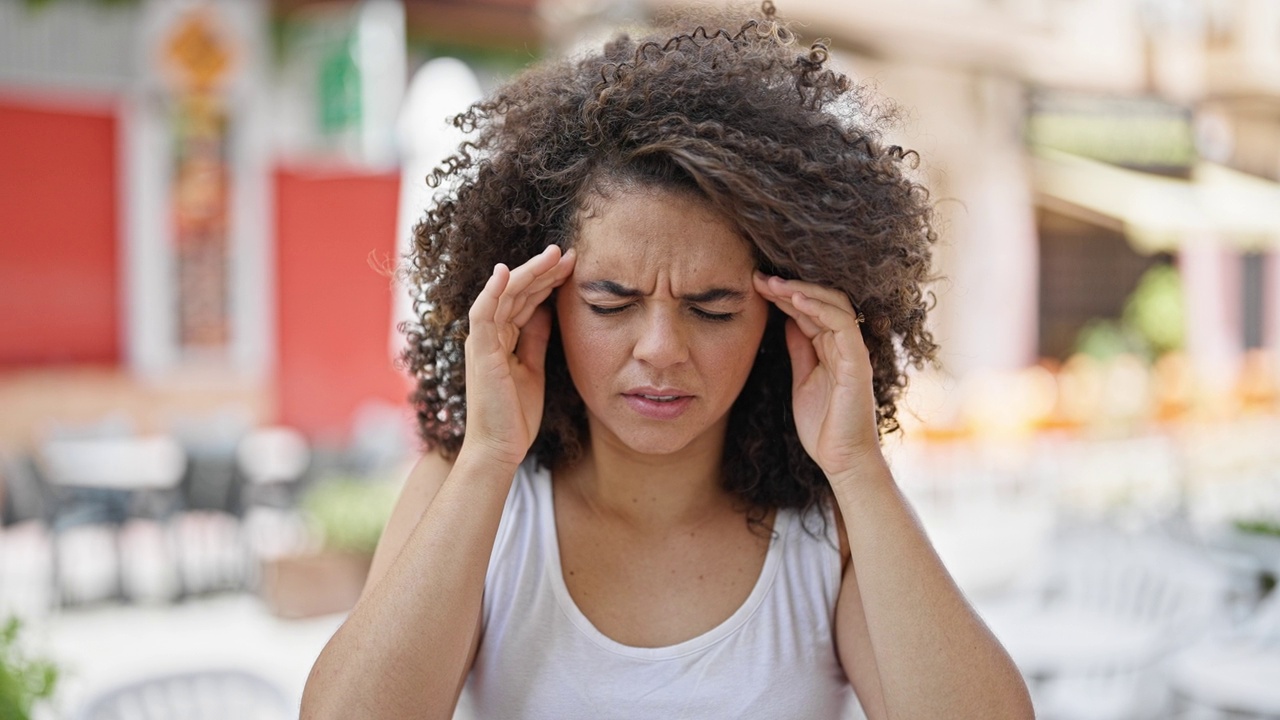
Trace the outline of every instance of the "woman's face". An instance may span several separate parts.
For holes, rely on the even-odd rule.
[[[713,212],[701,198],[646,188],[625,188],[591,201],[581,220],[575,246],[578,257],[572,277],[557,292],[556,309],[568,370],[586,406],[593,441],[615,442],[635,452],[658,455],[677,452],[697,442],[722,443],[730,409],[752,368],[768,317],[767,302],[753,290],[754,264],[750,247],[729,222]]]

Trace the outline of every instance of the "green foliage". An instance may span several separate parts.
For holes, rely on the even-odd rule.
[[[1267,535],[1280,537],[1280,520],[1254,519],[1249,519],[1245,520],[1237,520],[1233,523],[1236,529],[1242,532],[1250,534]]]
[[[308,491],[302,501],[302,508],[322,536],[325,548],[335,550],[371,554],[375,548],[396,500],[397,488],[385,481],[370,481],[347,478],[334,478],[321,481]]]
[[[1168,264],[1159,264],[1146,271],[1127,300],[1121,319],[1092,319],[1081,329],[1076,338],[1076,351],[1105,361],[1119,354],[1134,354],[1152,360],[1165,353],[1182,348],[1184,343],[1185,317],[1180,276],[1176,268]]]
[[[1155,356],[1182,348],[1184,342],[1185,316],[1181,282],[1177,269],[1167,264],[1160,264],[1146,271],[1126,303],[1123,316],[1124,323],[1140,334]]]
[[[55,691],[59,675],[58,669],[51,661],[28,659],[18,646],[22,623],[15,617],[11,617],[0,630],[0,720],[29,720],[33,708],[37,703],[49,700]]]
[[[1106,319],[1089,320],[1077,335],[1075,351],[1103,361],[1109,360],[1120,354],[1146,354],[1142,338],[1122,322]]]
[[[125,6],[136,5],[139,0],[92,0],[93,4],[110,7],[113,6]],[[24,0],[28,9],[35,10],[41,9],[50,5],[57,1],[65,2],[67,0]]]

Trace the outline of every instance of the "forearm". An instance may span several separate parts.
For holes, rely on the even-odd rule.
[[[399,717],[451,718],[478,630],[485,575],[502,511],[515,469],[473,457],[465,449],[384,576],[368,591],[323,650],[311,672],[303,695],[302,718]]]
[[[831,480],[836,500],[844,519],[852,567],[845,575],[837,623],[851,623],[854,619],[839,614],[862,612],[880,681],[886,713],[889,718],[1032,718],[1030,701],[1023,680],[1006,653],[969,606],[941,562],[915,516],[892,477],[883,457],[876,453],[852,475]],[[846,594],[856,595],[860,601],[845,602]]]

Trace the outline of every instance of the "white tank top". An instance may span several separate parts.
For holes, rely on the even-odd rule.
[[[563,580],[553,508],[550,473],[530,459],[519,468],[503,512],[485,582],[482,639],[463,694],[461,714],[481,719],[743,718],[796,719],[844,718],[852,715],[857,702],[834,653],[833,620],[841,573],[835,526],[828,517],[826,537],[813,537],[796,511],[779,510],[761,574],[747,600],[731,617],[706,633],[669,647],[644,648],[622,645],[598,631],[574,603]]]

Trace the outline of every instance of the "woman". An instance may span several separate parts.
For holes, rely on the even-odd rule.
[[[463,691],[479,717],[842,717],[857,700],[870,718],[1031,718],[1026,688],[1009,658],[962,599],[896,487],[879,448],[879,433],[892,431],[904,364],[930,360],[935,348],[924,326],[931,232],[926,192],[906,175],[906,154],[877,141],[868,105],[845,77],[828,69],[822,45],[801,53],[766,3],[764,18],[641,41],[618,38],[596,55],[535,68],[458,119],[479,136],[433,177],[453,189],[416,229],[414,272],[420,315],[406,358],[420,382],[415,399],[429,452],[415,467],[379,545],[362,599],[319,657],[304,692],[303,717],[450,717]]]

